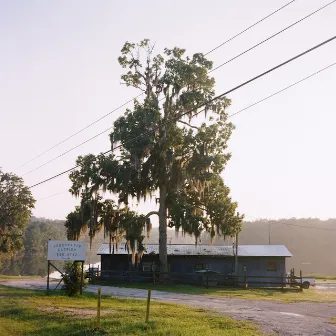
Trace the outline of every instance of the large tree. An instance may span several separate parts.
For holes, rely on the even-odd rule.
[[[224,184],[221,175],[231,155],[227,151],[227,143],[234,127],[227,120],[227,110],[231,101],[225,97],[215,100],[215,79],[207,75],[213,64],[200,52],[189,57],[185,55],[185,50],[179,48],[165,49],[163,55],[154,53],[154,49],[149,40],[144,40],[137,44],[126,42],[121,51],[119,62],[126,71],[121,77],[125,84],[143,91],[143,101],[135,100],[133,110],[127,110],[123,116],[116,120],[110,138],[113,154],[105,155],[79,157],[77,161],[78,169],[70,175],[73,184],[71,193],[82,196],[82,204],[90,205],[91,227],[96,227],[97,222],[94,218],[95,208],[94,203],[101,190],[117,194],[119,198],[119,210],[128,213],[129,199],[135,197],[139,200],[158,192],[159,210],[151,212],[140,218],[139,226],[145,227],[145,219],[152,215],[159,215],[159,246],[160,267],[162,272],[167,272],[167,226],[195,236],[197,241],[204,229],[213,237],[216,235],[231,236],[237,233],[241,227],[242,216],[236,211],[237,205],[229,196],[229,189]]]
[[[22,235],[27,224],[31,216],[31,212],[34,207],[35,200],[33,198],[29,188],[25,186],[22,178],[10,173],[5,173],[0,170],[0,259],[3,259],[21,250],[23,246],[22,239]]]

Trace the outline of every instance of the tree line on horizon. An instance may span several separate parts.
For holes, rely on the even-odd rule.
[[[294,218],[275,221],[271,228],[271,244],[284,244],[294,256],[287,259],[287,269],[294,268],[302,271],[306,274],[336,275],[336,262],[333,257],[335,234],[332,230],[336,230],[336,218],[325,220],[313,218],[307,218],[299,219]],[[0,274],[13,275],[36,275],[45,276],[47,272],[47,239],[62,240],[66,239],[66,232],[65,221],[33,217],[27,227],[24,234],[24,250],[11,257],[0,265]],[[261,219],[251,222],[243,222],[239,240],[240,244],[268,244],[269,240],[268,219]],[[100,257],[96,254],[100,244],[108,242],[101,231],[97,236],[92,249],[87,249],[86,264],[100,262]],[[194,237],[187,235],[175,236],[175,231],[171,229],[168,233],[168,244],[195,244]],[[144,245],[151,243],[158,243],[159,239],[158,227],[154,227],[149,238],[144,238]],[[211,244],[210,238],[206,233],[200,236],[199,244]],[[231,244],[231,242],[218,237],[213,241],[213,244]],[[63,262],[56,262],[57,266],[64,267]],[[301,226],[314,227],[310,229]],[[89,239],[86,240],[89,247]],[[127,242],[123,240],[123,245]],[[321,229],[312,229],[316,227]]]

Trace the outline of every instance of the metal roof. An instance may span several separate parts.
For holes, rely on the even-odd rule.
[[[166,246],[168,255],[181,255],[185,256],[189,255],[212,256],[234,256],[234,250],[232,245],[210,245],[178,244],[170,244]],[[238,245],[238,256],[245,257],[291,257],[292,255],[284,245]],[[159,244],[146,244],[146,254],[154,253],[159,254]],[[102,244],[96,253],[99,255],[111,254],[109,244]],[[115,249],[115,254],[127,254],[127,251],[123,245]]]

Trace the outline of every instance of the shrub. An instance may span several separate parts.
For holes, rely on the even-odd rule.
[[[80,293],[81,286],[82,282],[84,285],[84,275],[82,275],[81,264],[81,262],[67,262],[65,266],[64,289],[69,296],[78,296]]]

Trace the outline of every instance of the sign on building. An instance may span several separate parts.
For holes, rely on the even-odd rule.
[[[84,261],[86,258],[86,243],[83,241],[64,241],[48,240],[48,261],[53,260],[63,260],[80,261]]]

